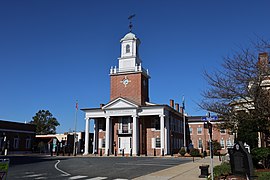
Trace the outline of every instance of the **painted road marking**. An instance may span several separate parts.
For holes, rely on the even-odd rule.
[[[32,175],[27,175],[22,177],[28,178],[32,178],[42,176],[47,174],[30,174]]]
[[[34,179],[37,179],[35,180],[44,179],[49,179],[46,177],[39,177]]]
[[[107,177],[97,177],[88,179],[86,180],[100,180],[107,179]]]
[[[59,159],[55,165],[55,169],[62,173],[64,177],[65,176],[70,176],[70,174],[64,171],[59,169],[57,166],[60,162],[60,161]]]
[[[68,178],[71,180],[79,179],[86,178],[88,176],[83,176],[77,175],[79,176],[75,176]]]
[[[135,166],[133,165],[142,166],[163,166],[170,167],[175,165],[163,164],[159,164],[149,163],[145,164],[147,163],[143,164],[137,164],[133,163],[135,164],[131,163],[117,163],[115,164],[124,165],[130,165]]]

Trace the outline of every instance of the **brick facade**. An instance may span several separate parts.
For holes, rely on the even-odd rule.
[[[20,123],[14,122],[4,121],[0,120],[0,152],[5,148],[7,147],[9,153],[12,152],[20,152],[18,151],[25,152],[32,152],[33,145],[34,139],[35,141],[36,126],[31,124]],[[5,144],[4,140],[6,136],[6,142]]]
[[[209,136],[208,129],[206,128],[204,128],[204,121],[200,120],[202,119],[201,116],[196,116],[198,117],[189,117],[190,139],[194,147],[202,151],[207,150],[208,148]],[[215,121],[217,122],[212,122],[213,126],[212,135],[213,133],[213,140],[217,140],[220,144],[224,144],[224,146],[220,151],[220,153],[224,154],[227,153],[227,147],[232,145],[234,141],[233,135],[228,132],[230,131],[223,129],[225,130],[220,130],[217,126],[218,123],[223,123],[220,121]],[[200,139],[202,143],[202,147],[199,147],[199,143]],[[199,134],[200,130],[202,130],[201,133],[200,132]]]
[[[136,73],[124,74],[111,75],[111,82],[110,95],[110,99],[111,101],[119,97],[123,97],[133,101],[140,105],[144,105],[146,104],[144,103],[149,101],[148,82],[148,78],[141,72]],[[128,79],[128,81],[129,81],[127,85],[124,85],[123,82],[124,79]]]

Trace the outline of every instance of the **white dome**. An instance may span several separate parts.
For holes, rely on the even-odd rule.
[[[135,35],[136,34],[134,34],[130,32],[124,36],[120,41],[120,42],[128,40],[136,40],[137,39]]]

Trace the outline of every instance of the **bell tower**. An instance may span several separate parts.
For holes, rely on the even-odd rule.
[[[142,62],[139,56],[139,46],[141,42],[137,36],[131,32],[129,32],[120,40],[121,46],[121,54],[119,59],[118,57],[118,67],[111,67],[110,72],[111,82],[110,97],[110,101],[120,97],[126,98],[135,102],[139,105],[145,105],[145,102],[149,102],[149,77],[148,70],[145,70],[142,66]]]

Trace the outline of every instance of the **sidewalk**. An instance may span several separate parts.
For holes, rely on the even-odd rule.
[[[204,165],[209,165],[209,173],[211,172],[210,167],[210,158],[209,156],[204,159],[196,159],[194,160],[196,161],[183,164],[166,169],[156,172],[143,176],[133,179],[136,180],[181,180],[179,179],[186,180],[203,180],[207,178],[199,178],[199,176],[201,173],[199,166]],[[221,164],[221,162],[218,157],[214,157],[213,160],[213,166],[215,166]]]

